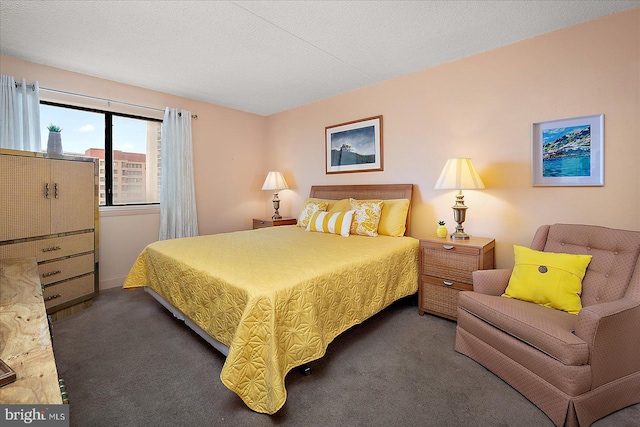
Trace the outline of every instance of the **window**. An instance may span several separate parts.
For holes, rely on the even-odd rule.
[[[52,103],[43,101],[40,108],[42,136],[42,150],[46,151],[48,135],[47,125],[53,124],[62,128],[62,142],[64,154],[100,158],[100,183],[104,183],[104,191],[100,188],[99,201],[100,206],[159,203],[159,189],[161,181],[161,137],[162,121],[160,120]],[[122,182],[128,183],[116,193],[118,176],[122,176]]]

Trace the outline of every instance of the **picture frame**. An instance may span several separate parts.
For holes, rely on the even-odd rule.
[[[532,180],[533,186],[604,186],[604,114],[593,115],[532,123]]]
[[[15,381],[17,377],[15,371],[12,370],[4,361],[0,359],[0,387]]]
[[[325,156],[326,174],[379,171],[383,171],[382,115],[325,127]]]

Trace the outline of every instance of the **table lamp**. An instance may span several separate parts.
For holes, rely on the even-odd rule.
[[[457,223],[456,231],[450,235],[452,239],[468,239],[469,235],[465,233],[462,225],[465,220],[468,207],[464,205],[464,197],[462,193],[462,189],[484,189],[485,187],[470,158],[459,158],[455,159],[448,159],[433,189],[448,190],[454,189],[459,191],[456,197],[456,203],[452,208],[454,212],[454,219]]]
[[[262,190],[269,190],[274,191],[273,206],[275,210],[274,214],[271,219],[281,219],[282,217],[279,213],[279,207],[280,201],[278,197],[278,192],[284,189],[288,189],[287,183],[281,173],[276,171],[270,171],[267,176],[265,180],[263,185]]]

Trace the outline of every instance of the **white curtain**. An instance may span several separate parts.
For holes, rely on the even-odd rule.
[[[167,107],[165,111],[162,130],[161,163],[160,216],[160,228],[159,239],[163,240],[175,238],[197,236],[198,232],[193,171],[192,137],[191,132],[191,112]]]
[[[18,88],[13,76],[1,75],[0,100],[0,148],[7,148],[25,151],[41,151],[40,111],[39,98],[39,86],[37,81],[28,85],[24,78]]]

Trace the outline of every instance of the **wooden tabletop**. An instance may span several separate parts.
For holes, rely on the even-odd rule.
[[[35,258],[18,258],[14,259],[0,260],[0,359],[16,372],[16,381],[0,387],[0,404],[61,404],[62,400],[48,323],[37,266]]]

